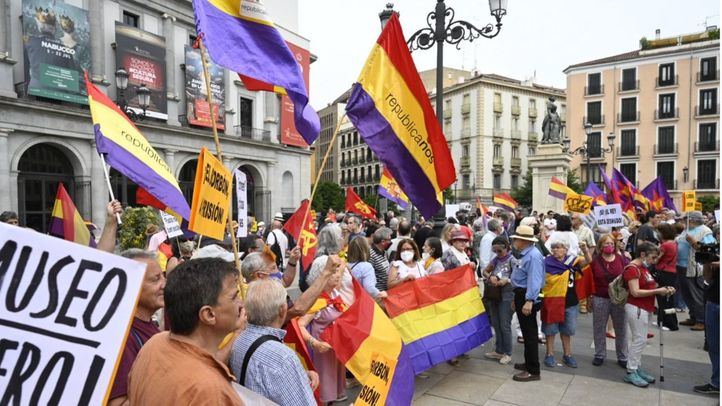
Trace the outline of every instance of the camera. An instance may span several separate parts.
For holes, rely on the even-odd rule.
[[[695,259],[698,264],[704,265],[708,264],[712,262],[719,261],[720,247],[720,242],[712,242],[710,243],[700,243],[698,247],[695,252]]]

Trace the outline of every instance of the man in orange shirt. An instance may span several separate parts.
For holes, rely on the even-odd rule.
[[[166,405],[239,405],[244,404],[230,382],[236,381],[227,366],[216,358],[219,345],[227,334],[245,327],[245,315],[239,295],[238,282],[239,275],[231,263],[215,258],[192,259],[178,266],[168,277],[165,289],[165,309],[171,323],[171,331],[157,334],[147,341],[139,353],[130,373],[128,397],[131,404]]]

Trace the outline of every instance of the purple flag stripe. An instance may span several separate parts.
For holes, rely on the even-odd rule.
[[[557,191],[550,188],[548,192],[549,195],[558,199],[566,199],[566,194],[562,192]]]
[[[401,352],[399,355],[398,360],[389,392],[386,401],[386,405],[391,406],[405,406],[410,405],[413,397],[414,387],[414,381],[415,375],[410,362],[406,346],[402,346]]]
[[[407,202],[395,196],[391,193],[385,188],[383,186],[379,185],[379,187],[378,191],[379,195],[383,196],[392,201],[396,204],[398,205],[398,207],[405,210],[407,206]]]

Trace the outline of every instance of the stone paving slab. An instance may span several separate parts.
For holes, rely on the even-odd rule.
[[[482,405],[505,383],[504,379],[458,371],[454,371],[448,375],[437,384],[430,389],[427,394],[472,404],[477,405]]]
[[[542,377],[540,381],[525,382],[517,382],[510,379],[506,380],[502,386],[492,395],[492,399],[518,405],[540,406],[549,405],[558,405],[564,395],[569,384],[572,380],[574,376],[551,372],[543,372]]]

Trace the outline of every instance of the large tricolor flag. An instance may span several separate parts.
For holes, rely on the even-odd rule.
[[[397,206],[403,210],[408,206],[409,200],[407,196],[399,186],[388,170],[384,166],[378,189],[378,194],[394,202]]]
[[[85,78],[88,91],[89,104],[94,128],[96,147],[99,154],[103,154],[108,164],[140,186],[157,200],[186,220],[190,219],[190,208],[178,185],[177,181],[172,172],[161,156],[145,138],[127,116],[103,93],[89,81],[86,74]]]
[[[196,18],[197,29],[213,61],[217,64],[251,79],[265,83],[272,87],[274,91],[287,94],[294,104],[294,120],[296,128],[309,145],[313,143],[320,131],[320,122],[317,114],[309,104],[308,94],[301,69],[285,41],[271,19],[261,1],[219,0],[194,0],[193,4]]]
[[[297,244],[301,250],[302,257],[301,258],[302,266],[304,270],[309,270],[315,256],[318,242],[317,237],[316,230],[314,226],[314,220],[308,207],[310,202],[305,198],[296,212],[286,221],[283,228],[297,241]]]
[[[673,200],[667,190],[661,177],[657,177],[640,192],[650,201],[650,208],[659,211],[664,208],[672,209],[676,211],[677,210]]]
[[[51,216],[51,221],[48,234],[86,246],[96,247],[96,243],[89,230],[62,183],[59,183],[56,198]]]
[[[396,405],[410,406],[414,390],[414,373],[400,334],[383,311],[354,278],[353,283],[356,301],[322,333],[321,338],[332,346],[337,358],[358,380],[363,386],[355,404]]]
[[[627,202],[633,207],[638,207],[648,211],[649,207],[649,203],[646,197],[637,189],[635,185],[618,170],[614,167],[612,175],[612,186],[617,188],[620,192],[621,197],[623,202]]]
[[[494,195],[493,200],[494,204],[508,211],[514,211],[518,206],[518,202],[511,197],[508,193],[498,193]]]
[[[546,323],[559,323],[564,322],[566,297],[570,277],[570,273],[574,272],[574,286],[575,292],[579,300],[583,300],[594,293],[594,284],[591,266],[587,265],[580,269],[581,262],[583,257],[567,256],[564,261],[560,261],[550,255],[545,258],[545,282],[542,292],[543,294],[541,314],[541,320]]]
[[[458,356],[486,342],[492,335],[489,321],[482,303],[475,275],[471,266],[466,265],[455,269],[402,284],[390,290],[385,302],[387,313],[400,333],[412,362],[414,373],[417,374],[435,365]]]
[[[566,195],[571,192],[571,194],[575,192],[570,188],[563,182],[556,177],[552,177],[549,188],[548,193],[549,195],[558,199],[566,199]]]
[[[298,318],[294,318],[289,321],[286,326],[286,334],[284,337],[283,342],[296,353],[303,367],[307,371],[316,371],[305,342],[302,337],[298,323]],[[318,406],[322,405],[320,398],[320,386],[313,392]]]
[[[375,219],[377,215],[377,211],[372,207],[363,201],[355,192],[352,187],[348,187],[346,191],[345,210],[349,212],[355,213],[360,215],[364,218]]]
[[[606,195],[593,181],[589,181],[588,185],[583,194],[591,197],[594,199],[593,203],[595,206],[600,205],[607,205],[606,199]]]
[[[397,15],[393,14],[373,48],[357,82],[353,86],[351,95],[346,108],[347,114],[366,142],[424,217],[431,218],[443,205],[438,197],[442,191],[456,181],[456,172],[447,143],[431,106],[428,96],[409,52]]]

